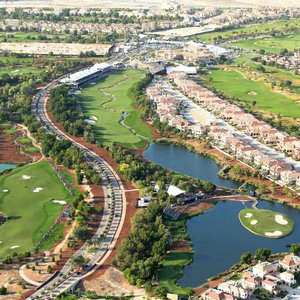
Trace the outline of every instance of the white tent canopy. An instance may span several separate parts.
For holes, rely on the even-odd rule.
[[[173,185],[170,185],[167,191],[168,195],[172,196],[176,196],[175,197],[185,193],[185,191]]]

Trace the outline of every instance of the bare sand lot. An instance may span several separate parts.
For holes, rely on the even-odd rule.
[[[17,53],[25,53],[46,55],[52,52],[56,55],[67,55],[76,56],[80,54],[80,52],[94,51],[98,55],[103,55],[107,54],[109,50],[112,46],[111,44],[86,44],[64,43],[10,43],[4,42],[6,43],[0,43],[0,51],[11,51]]]
[[[3,7],[70,7],[87,8],[91,7],[104,8],[133,8],[166,7],[170,4],[173,4],[169,1],[147,0],[141,0],[137,1],[133,0],[86,0],[80,1],[66,0],[62,1],[56,0],[49,0],[39,1],[31,0],[23,1],[17,0],[13,2],[7,2],[7,0],[0,0],[0,6]],[[253,7],[258,6],[281,7],[299,7],[299,0],[291,0],[287,1],[283,0],[267,0],[263,2],[259,0],[204,0],[200,1],[190,0],[179,0],[175,3],[182,4],[187,6],[202,7]]]

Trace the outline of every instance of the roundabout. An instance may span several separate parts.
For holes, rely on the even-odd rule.
[[[239,219],[241,223],[246,229],[255,234],[263,237],[272,238],[280,238],[289,235],[293,231],[294,227],[294,222],[289,216],[275,211],[264,209],[247,209],[240,210],[239,215]]]

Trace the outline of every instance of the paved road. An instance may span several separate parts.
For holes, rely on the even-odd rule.
[[[101,244],[95,253],[88,253],[86,242],[74,255],[81,255],[90,260],[84,272],[72,272],[72,268],[70,259],[64,266],[58,275],[32,295],[29,299],[35,299],[37,296],[40,299],[55,299],[61,293],[71,288],[80,280],[100,267],[112,250],[123,225],[125,217],[126,205],[126,200],[123,186],[119,177],[109,164],[95,153],[86,147],[76,142],[65,134],[51,122],[46,110],[47,94],[47,90],[51,88],[51,84],[48,87],[39,91],[37,95],[33,98],[31,106],[31,111],[39,119],[46,130],[55,134],[58,139],[67,139],[71,141],[74,146],[84,153],[84,158],[97,172],[101,176],[105,202],[103,216],[96,233],[93,237],[93,239],[101,240]],[[61,279],[66,276],[65,280]],[[106,229],[106,234],[103,236]]]

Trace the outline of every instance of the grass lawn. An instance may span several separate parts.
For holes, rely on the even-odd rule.
[[[32,140],[31,139],[26,137],[21,137],[23,138],[19,138],[18,141],[19,142],[23,144],[30,145],[32,144]]]
[[[286,215],[275,211],[263,209],[242,209],[239,214],[239,219],[242,225],[247,229],[253,233],[264,237],[279,238],[290,234],[294,227],[294,221]],[[276,216],[280,216],[280,217],[286,225],[280,222],[276,221]],[[283,233],[273,236],[266,233],[273,233],[276,231]]]
[[[282,37],[275,37],[277,38],[272,37],[260,39],[251,39],[243,40],[232,42],[233,47],[234,46],[255,50],[264,50],[268,53],[272,53],[279,54],[281,50],[281,49],[286,48],[290,51],[294,51],[294,49],[296,49],[300,47],[300,33],[296,34],[290,35]]]
[[[0,258],[13,252],[23,252],[27,250],[31,250],[45,232],[49,229],[55,218],[59,215],[62,210],[61,205],[53,203],[52,200],[64,200],[68,202],[71,200],[71,196],[60,181],[48,163],[46,161],[17,168],[9,174],[0,177],[0,211],[8,217],[8,221],[3,225],[0,226]],[[50,240],[47,246],[48,250],[53,244]],[[32,192],[39,187],[44,189],[37,192]],[[15,246],[19,246],[18,248],[10,249]],[[23,178],[24,175],[28,176],[27,179]],[[2,192],[7,189],[9,192]]]
[[[276,30],[280,30],[287,31],[285,30],[294,28],[299,30],[300,23],[300,19],[290,19],[292,20],[278,21],[273,21],[261,24],[250,24],[238,29],[231,29],[227,30],[219,31],[197,35],[196,38],[199,39],[203,40],[207,42],[212,42],[216,37],[221,36],[224,38],[233,38],[241,34],[257,34],[259,33],[270,34],[272,29]]]
[[[181,287],[176,284],[176,281],[183,276],[183,267],[188,264],[192,262],[193,253],[189,252],[179,251],[174,251],[168,253],[164,261],[163,260],[163,265],[159,272],[159,280],[161,284],[168,288],[169,292],[180,294],[185,294],[187,293],[186,289]]]
[[[8,135],[11,135],[16,133],[16,130],[14,129],[7,129],[2,131],[4,132],[4,133]]]
[[[145,71],[139,70],[127,70],[117,74],[113,74],[99,81],[95,84],[90,84],[81,89],[81,94],[79,95],[80,101],[85,118],[96,115],[97,119],[96,124],[92,128],[98,140],[103,144],[110,144],[114,142],[129,148],[139,148],[145,146],[147,139],[152,138],[151,130],[140,119],[141,114],[134,106],[135,101],[131,95],[131,90],[136,83],[145,75]],[[125,118],[124,124],[130,128],[123,127],[120,123],[122,111],[129,115]],[[111,97],[113,95],[113,101]]]
[[[44,72],[45,70],[44,68],[40,68],[31,66],[18,66],[14,67],[9,67],[1,68],[0,71],[0,76],[4,74],[8,74],[12,76],[15,75],[22,75],[31,73],[35,75],[38,75]]]
[[[32,153],[36,153],[40,151],[39,148],[35,147],[28,147],[24,149],[25,152]]]
[[[211,71],[208,76],[211,80],[210,84],[218,90],[223,92],[226,97],[237,97],[243,101],[247,102],[251,105],[255,99],[257,109],[264,111],[282,115],[282,116],[300,118],[300,105],[298,104],[292,99],[280,93],[273,92],[271,88],[265,85],[263,81],[253,81],[245,77],[244,74],[232,69],[224,69],[218,68]]]

